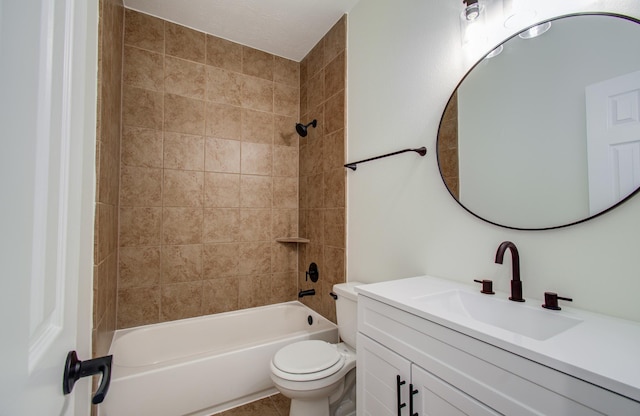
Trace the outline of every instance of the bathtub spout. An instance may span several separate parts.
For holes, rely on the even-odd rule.
[[[310,289],[308,290],[303,290],[299,291],[298,297],[301,298],[307,296],[311,296],[315,295],[315,289]]]

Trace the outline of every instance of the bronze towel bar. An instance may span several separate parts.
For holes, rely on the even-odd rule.
[[[371,158],[345,164],[344,167],[351,169],[354,171],[357,169],[358,164],[367,162],[395,155],[407,152],[416,152],[421,156],[425,156],[427,152],[426,146],[414,149],[406,149],[379,156]]]

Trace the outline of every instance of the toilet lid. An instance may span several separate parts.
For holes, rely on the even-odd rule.
[[[338,364],[343,358],[342,356],[333,345],[321,340],[308,340],[294,343],[284,347],[277,352],[272,361],[275,367],[284,372],[292,374],[308,374],[320,372]]]

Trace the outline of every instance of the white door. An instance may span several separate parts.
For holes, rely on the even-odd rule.
[[[476,416],[498,416],[499,414],[465,393],[425,370],[412,363],[411,374],[412,372],[412,379],[411,390],[412,388],[411,406],[414,414],[421,416],[463,416],[467,415]]]
[[[0,173],[0,272],[2,276],[0,283],[0,416],[89,415],[90,381],[87,377],[78,382],[73,394],[65,396],[62,392],[62,378],[65,359],[69,350],[77,350],[80,359],[89,359],[91,352],[93,224],[94,213],[97,40],[97,0],[0,0],[0,7]]]
[[[640,70],[586,87],[588,167],[590,214],[594,215],[614,205],[634,191],[640,186]]]
[[[358,359],[357,372],[357,404],[356,408],[358,416],[409,416],[409,391],[411,363],[404,358],[358,332],[357,345],[357,355]]]

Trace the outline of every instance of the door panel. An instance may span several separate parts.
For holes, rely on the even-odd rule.
[[[636,71],[586,87],[587,134],[588,168],[590,210],[591,216],[623,199],[640,186],[640,71]]]
[[[84,356],[90,356],[92,289],[93,207],[95,180],[96,73],[97,67],[97,1],[57,0],[3,0],[0,7],[0,80],[1,86],[0,131],[4,146],[0,161],[0,186],[2,190],[0,252],[3,268],[0,293],[0,322],[3,329],[3,340],[0,349],[0,415],[84,415],[89,413],[90,380],[85,379],[76,395],[64,396],[62,392],[62,375],[67,352],[75,348]]]
[[[357,415],[378,416],[398,416],[398,375],[403,383],[400,387],[401,401],[405,405],[401,410],[401,416],[409,415],[408,401],[409,397],[410,371],[410,362],[358,332],[357,347],[358,364],[357,369],[357,394]]]
[[[501,414],[498,413],[454,387],[416,365],[411,366],[413,388],[418,391],[412,396],[414,412],[421,416],[496,416]]]

